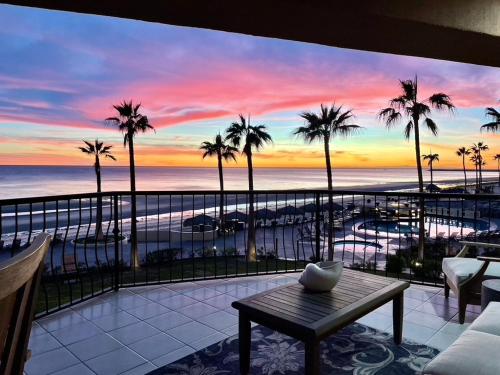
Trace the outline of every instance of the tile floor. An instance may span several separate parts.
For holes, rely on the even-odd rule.
[[[187,355],[237,333],[237,312],[230,306],[232,301],[276,286],[296,282],[299,273],[282,275],[270,275],[247,278],[215,280],[126,289],[104,295],[37,321],[34,325],[29,347],[32,351],[32,357],[27,364],[25,370],[28,375],[63,374],[79,375],[96,374],[143,374]],[[445,299],[441,289],[412,285],[405,293],[404,337],[442,350],[450,345],[479,313],[478,306],[471,306],[467,314],[467,324],[458,325],[456,298]],[[363,324],[382,330],[392,332],[392,305],[388,303],[358,321]]]

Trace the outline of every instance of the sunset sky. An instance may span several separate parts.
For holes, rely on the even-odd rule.
[[[431,149],[441,155],[439,167],[460,167],[460,160],[454,153],[457,147],[484,140],[490,146],[489,159],[500,150],[500,135],[481,134],[478,127],[485,122],[484,108],[488,106],[500,107],[500,69],[427,59],[349,50],[310,44],[113,18],[41,10],[0,5],[0,165],[37,164],[62,165],[86,165],[92,162],[76,149],[83,139],[91,140],[97,137],[114,146],[119,166],[128,162],[120,133],[104,124],[103,119],[114,114],[112,106],[125,98],[140,102],[157,131],[137,138],[136,160],[138,165],[214,167],[216,160],[202,160],[199,145],[225,129],[240,113],[251,114],[253,123],[266,124],[275,142],[256,157],[256,167],[322,167],[324,163],[321,144],[307,145],[291,136],[293,129],[303,124],[299,112],[318,109],[320,104],[335,102],[353,110],[356,115],[355,122],[365,128],[360,134],[348,139],[333,140],[333,163],[335,167],[406,167],[415,165],[413,145],[403,139],[403,124],[389,132],[376,117],[377,112],[399,93],[398,79],[408,79],[418,74],[422,98],[439,91],[449,94],[457,107],[455,114],[436,114],[432,116],[441,129],[437,138],[424,131],[422,150],[425,154]],[[246,166],[241,159],[235,166]]]

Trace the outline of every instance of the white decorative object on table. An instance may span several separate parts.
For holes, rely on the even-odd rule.
[[[326,261],[313,264],[314,263],[307,264],[298,281],[307,289],[311,291],[320,292],[330,291],[337,283],[342,273],[343,267],[343,262],[339,261]]]

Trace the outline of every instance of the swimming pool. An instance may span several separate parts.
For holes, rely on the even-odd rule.
[[[435,229],[436,227],[446,232],[449,230],[452,231],[460,231],[461,229],[478,230],[489,230],[489,225],[486,221],[463,218],[458,219],[437,217],[426,217],[425,220],[426,224],[426,228]],[[412,221],[395,221],[369,220],[357,226],[357,230],[369,230],[381,233],[381,232],[405,235],[406,234],[418,234],[418,223],[416,220]]]
[[[378,232],[400,233],[403,234],[418,233],[418,227],[414,225],[405,224],[397,221],[386,221],[374,220],[370,220],[361,224],[356,228],[359,230],[372,230]]]
[[[379,251],[384,247],[378,243],[374,241],[347,240],[342,240],[340,241],[336,241],[333,243],[334,247],[334,250],[356,251],[368,251],[370,252]]]

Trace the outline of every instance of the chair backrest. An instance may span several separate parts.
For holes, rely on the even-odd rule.
[[[50,235],[43,233],[35,238],[30,246],[19,254],[0,264],[0,375],[21,375],[23,371],[32,322],[35,311],[38,287],[43,269],[43,262],[50,244]]]

